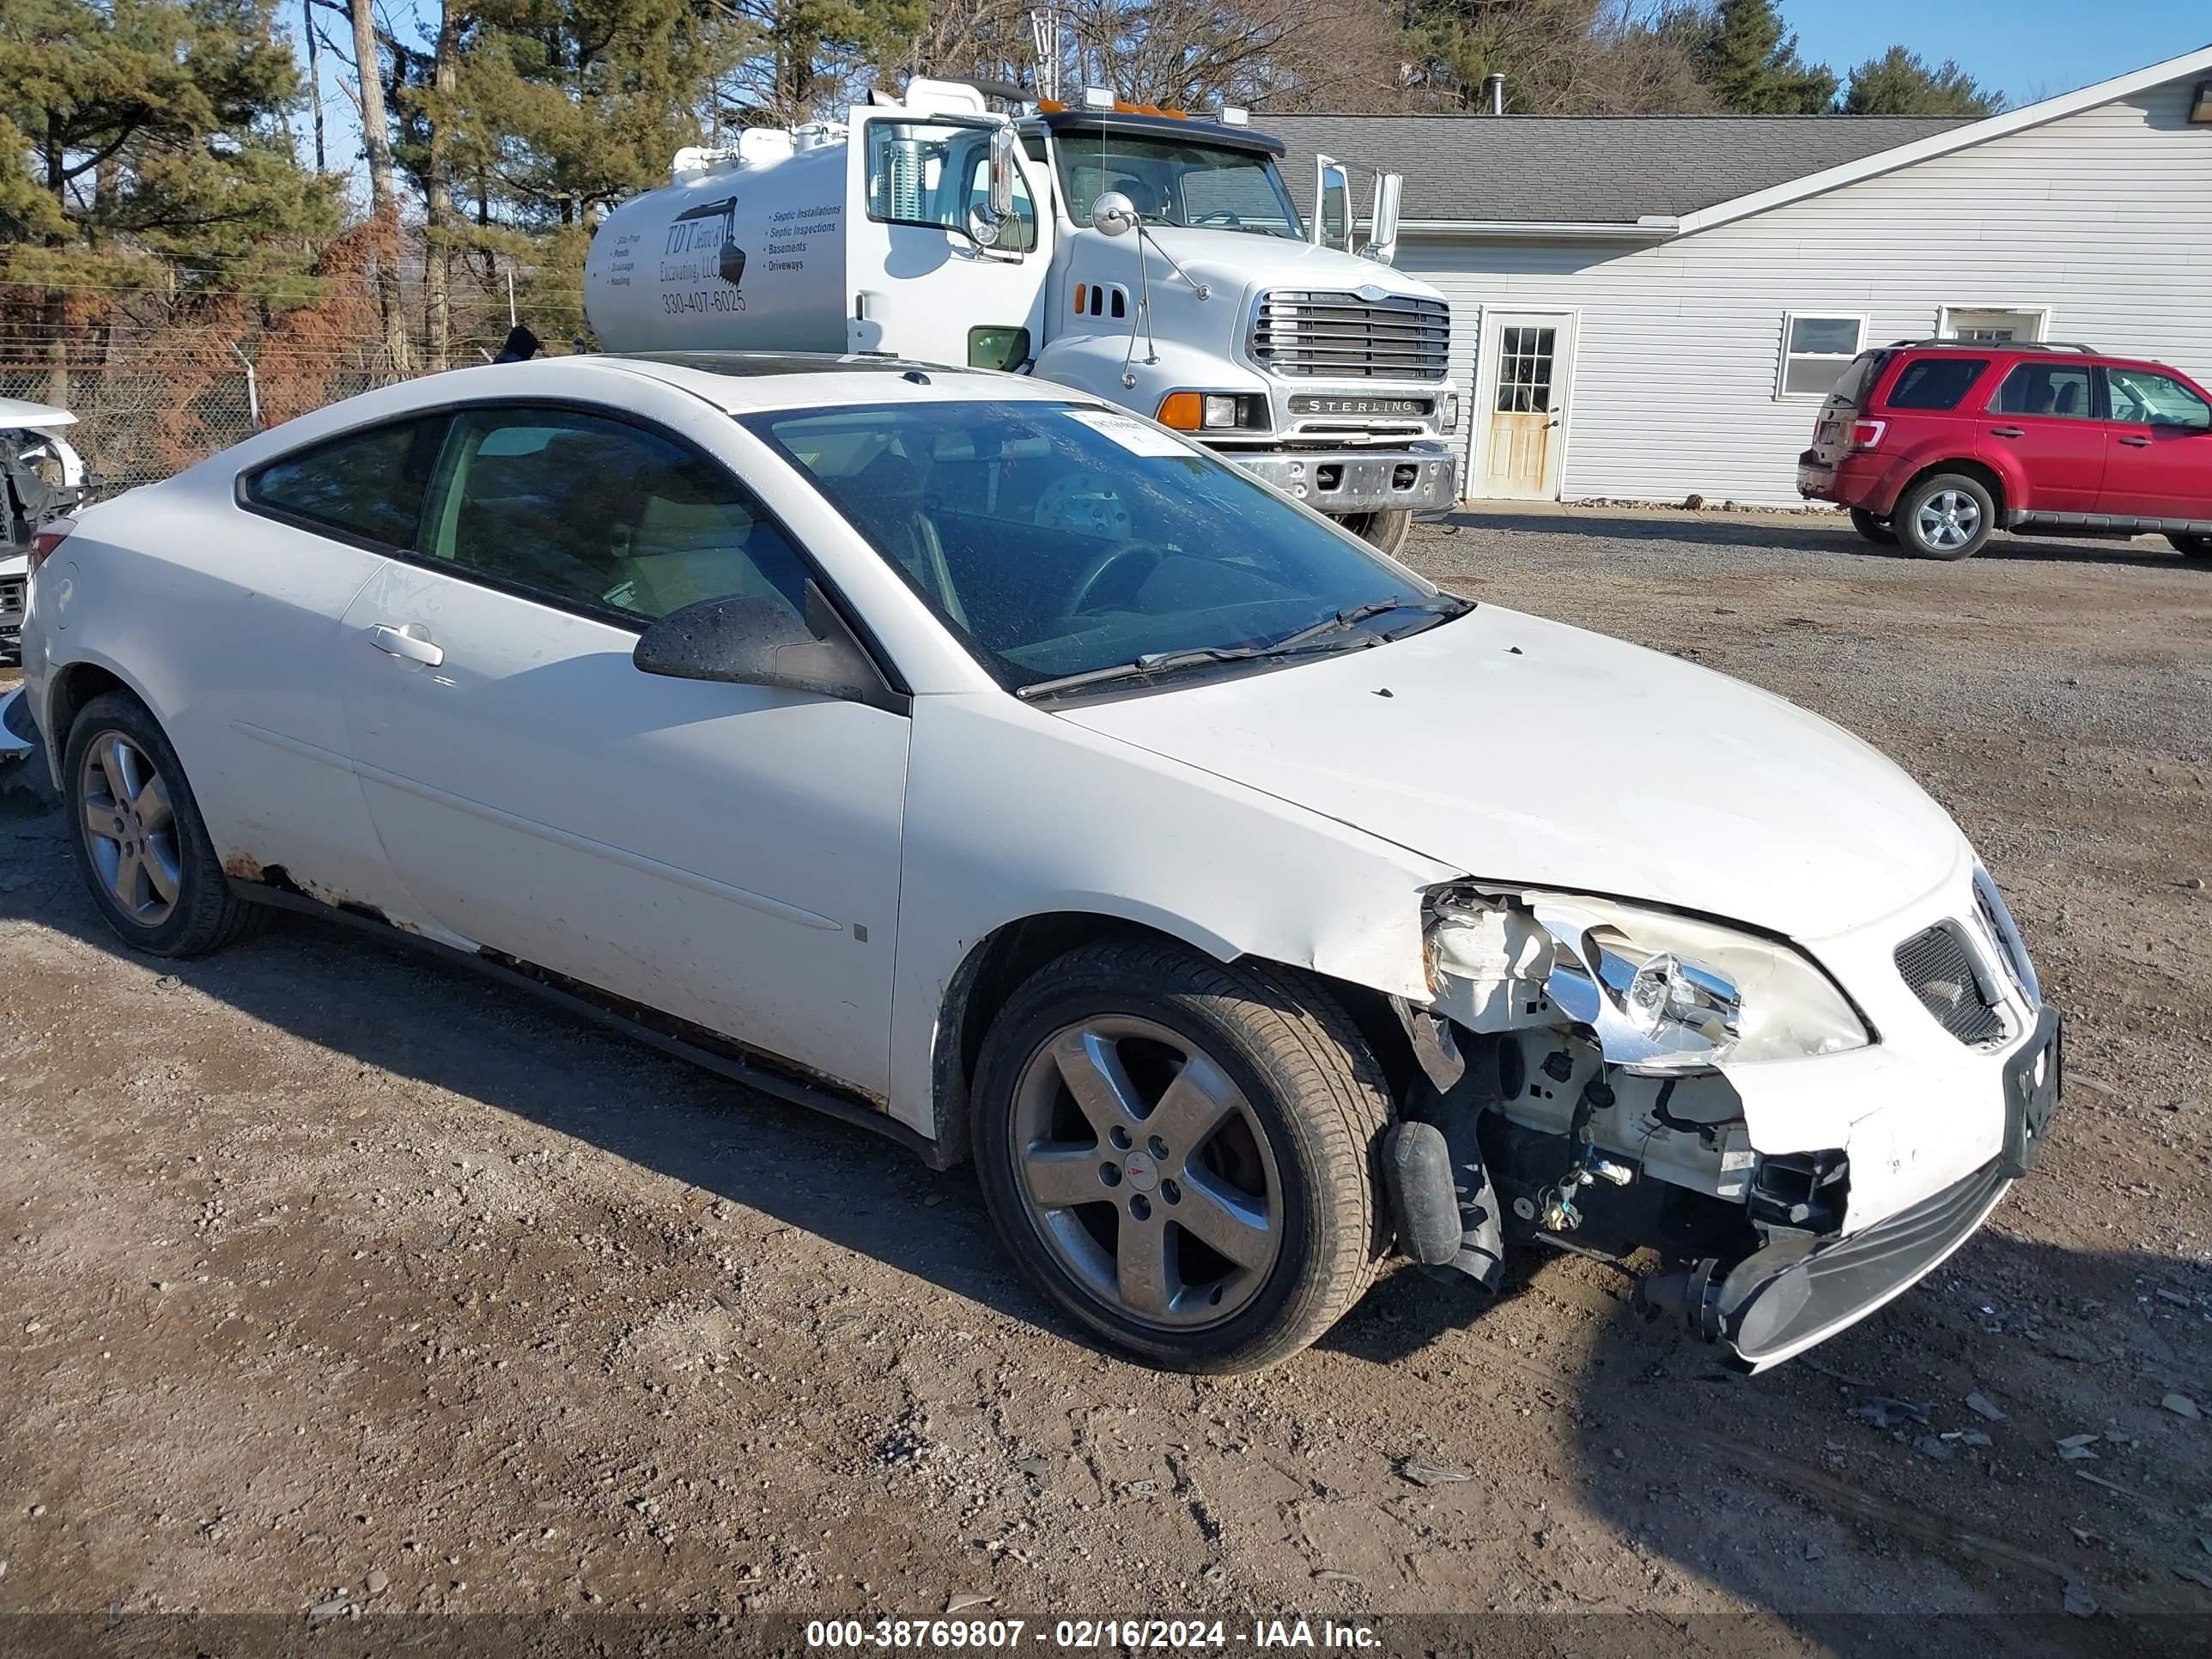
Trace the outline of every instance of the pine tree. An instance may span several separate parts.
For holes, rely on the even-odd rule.
[[[1772,0],[1721,0],[1706,27],[1709,32],[1705,54],[1705,75],[1725,109],[1741,113],[1821,113],[1832,109],[1838,87],[1838,76],[1825,66],[1807,64],[1798,55],[1796,36],[1788,33]]]
[[[2002,107],[2002,96],[1981,88],[1951,59],[1932,70],[1922,58],[1899,45],[1879,58],[1868,60],[1851,71],[1841,107],[1849,114],[1979,118],[1997,112]]]

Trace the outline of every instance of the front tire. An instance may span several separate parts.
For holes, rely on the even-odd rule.
[[[1895,545],[1899,538],[1897,533],[1887,522],[1861,508],[1854,507],[1850,509],[1850,520],[1856,531],[1867,541],[1880,545]]]
[[[1332,1327],[1364,1291],[1389,1238],[1374,1164],[1390,1104],[1380,1066],[1347,1013],[1322,991],[1267,966],[1218,963],[1176,945],[1127,940],[1085,945],[1044,966],[1015,993],[992,1025],[981,1057],[972,1125],[984,1200],[1008,1249],[1048,1298],[1104,1340],[1148,1363],[1184,1371],[1220,1373],[1258,1370],[1300,1351]]]
[[[2199,561],[2212,561],[2212,536],[2174,534],[2166,538],[2175,550],[2185,558]]]
[[[1996,528],[1996,505],[1987,488],[1978,479],[1965,474],[1936,474],[1911,487],[1901,499],[1891,522],[1903,545],[1921,556],[1946,561],[1960,561],[1981,550]]]
[[[1409,509],[1383,510],[1342,515],[1338,520],[1343,527],[1387,556],[1396,556],[1403,548],[1409,537],[1413,515]]]
[[[156,956],[181,958],[204,955],[235,940],[254,927],[263,913],[234,896],[217,860],[179,758],[157,720],[133,696],[113,690],[92,699],[77,715],[67,735],[62,774],[75,853],[88,889],[111,929],[130,947]]]

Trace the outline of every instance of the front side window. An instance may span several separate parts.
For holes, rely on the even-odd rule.
[[[1940,411],[1955,410],[1989,364],[1990,359],[1945,356],[1921,358],[1905,367],[1887,399],[1887,406],[1894,410]]]
[[[2146,370],[2113,367],[2106,371],[2112,404],[2112,420],[2123,422],[2198,430],[2212,429],[2212,406],[2189,387],[2171,376]]]
[[[1864,319],[1856,315],[1787,313],[1784,320],[1784,350],[1777,396],[1826,398],[1858,357],[1863,343]]]
[[[931,227],[969,234],[973,213],[988,202],[991,126],[946,121],[877,120],[866,125],[867,197],[869,217],[887,222]],[[1026,252],[1036,246],[1036,210],[1025,177],[1015,168],[1012,222],[1003,227],[997,246],[1011,252]]]
[[[248,504],[383,548],[404,549],[413,545],[424,493],[446,417],[436,416],[403,421],[343,434],[268,464],[244,480],[243,496]]]
[[[2008,373],[1990,408],[1996,414],[2088,420],[2095,416],[2093,373],[2088,364],[2067,362],[2023,362]]]
[[[1264,152],[1164,137],[1063,128],[1054,134],[1061,183],[1069,214],[1077,226],[1088,225],[1096,198],[1111,190],[1128,197],[1145,222],[1244,231],[1304,240],[1304,222],[1291,201],[1272,156]]]
[[[1147,423],[1117,411],[1040,402],[946,402],[757,414],[744,422],[796,466],[1010,690],[1173,653],[1264,647],[1323,623],[1333,644],[1358,646],[1455,614],[1455,603],[1244,474]],[[1235,662],[1200,665],[1231,672]]]
[[[701,599],[738,596],[773,599],[803,615],[805,568],[777,527],[726,471],[672,439],[591,413],[540,407],[465,410],[453,417],[424,520],[421,551],[429,561],[536,597],[650,621]]]

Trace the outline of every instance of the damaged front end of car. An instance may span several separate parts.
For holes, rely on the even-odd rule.
[[[1463,1273],[1495,1289],[1508,1251],[1535,1244],[1601,1258],[1640,1273],[1637,1305],[1719,1344],[1750,1370],[1777,1364],[1863,1317],[1921,1277],[1971,1234],[2026,1164],[2002,1155],[1929,1192],[1905,1192],[1888,1179],[1874,1203],[1853,1207],[1854,1139],[1849,1115],[1798,1103],[1790,1088],[1809,1066],[1875,1045],[1874,1024],[1827,971],[1790,942],[1697,917],[1611,899],[1460,884],[1429,894],[1424,933],[1430,1002],[1395,1001],[1422,1069],[1382,1159],[1404,1251],[1431,1271]],[[2045,1012],[2017,1038],[2004,1083],[2038,1136],[2057,1095],[2057,1016]],[[1885,1123],[1878,1153],[1893,1173],[1895,1125]]]

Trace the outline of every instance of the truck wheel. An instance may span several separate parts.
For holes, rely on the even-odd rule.
[[[974,1148],[985,1201],[1007,1247],[1048,1298],[1106,1341],[1154,1365],[1220,1374],[1260,1369],[1300,1351],[1332,1327],[1364,1291],[1389,1237],[1374,1165],[1390,1105],[1379,1064],[1346,1012],[1323,992],[1265,966],[1218,963],[1175,945],[1123,940],[1083,946],[1043,967],[1017,991],[991,1026],[981,1057],[973,1120]]]
[[[1948,561],[1963,560],[1981,550],[1995,529],[1996,508],[1987,488],[1977,479],[1963,474],[1936,474],[1910,488],[1899,501],[1891,523],[1905,546],[1922,556]]]
[[[2172,545],[2185,557],[2194,560],[2212,560],[2212,536],[2174,534],[2167,538]]]
[[[234,896],[219,864],[175,751],[154,717],[133,696],[116,690],[95,697],[78,714],[67,735],[63,775],[73,848],[90,894],[112,931],[131,948],[161,957],[187,957],[206,954],[246,935],[266,914]]]
[[[1863,509],[1854,507],[1850,509],[1850,517],[1854,528],[1865,540],[1881,545],[1894,545],[1899,539],[1896,532],[1887,521],[1879,519]]]
[[[1385,554],[1395,557],[1408,539],[1413,517],[1410,509],[1385,510],[1342,515],[1337,520],[1347,530]]]

